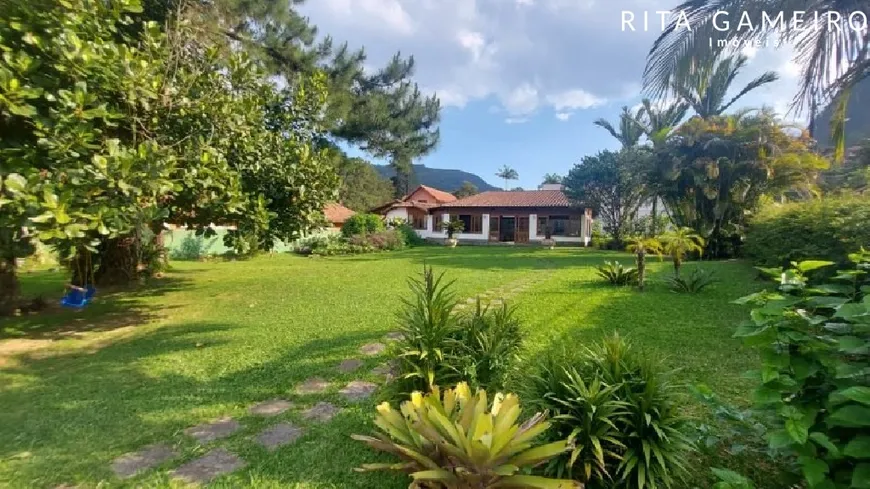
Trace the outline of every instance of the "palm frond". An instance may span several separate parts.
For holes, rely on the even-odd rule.
[[[720,107],[719,111],[721,113],[725,111],[730,107],[738,100],[751,91],[764,85],[775,81],[779,79],[779,75],[775,72],[769,71],[756,78],[750,82],[736,95],[729,101]]]

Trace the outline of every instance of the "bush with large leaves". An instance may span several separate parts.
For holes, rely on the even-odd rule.
[[[778,422],[769,430],[768,439],[771,448],[791,453],[795,458],[808,487],[830,489],[870,487],[870,345],[870,253],[863,252],[850,255],[855,267],[840,272],[830,280],[820,283],[808,278],[812,272],[834,265],[825,261],[806,261],[794,263],[790,269],[764,270],[780,283],[777,291],[762,291],[736,301],[754,306],[749,320],[740,326],[735,335],[760,352],[761,368],[753,373],[760,384],[753,397],[757,408],[774,416]]]

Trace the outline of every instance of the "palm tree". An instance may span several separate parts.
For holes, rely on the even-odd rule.
[[[689,108],[689,104],[684,101],[680,101],[668,104],[655,104],[648,98],[642,99],[641,119],[637,121],[646,137],[652,144],[654,149],[659,149],[664,145],[668,138],[685,116]],[[652,234],[657,235],[657,224],[659,193],[655,185],[651,184],[649,186],[652,202],[651,216],[652,220]],[[654,167],[649,171],[657,171]],[[653,158],[653,162],[658,160]]]
[[[732,42],[763,42],[772,37],[791,43],[795,51],[794,62],[802,68],[798,92],[793,99],[792,108],[798,113],[817,104],[826,105],[833,102],[837,108],[844,107],[852,88],[870,75],[870,33],[843,24],[831,29],[828,22],[837,17],[846,20],[855,11],[866,10],[866,2],[850,0],[685,0],[682,4],[674,8],[673,12],[683,12],[692,29],[677,25],[684,17],[675,18],[650,49],[644,74],[644,89],[657,97],[669,92],[673,84],[691,72],[695,66],[707,63],[731,48],[716,41],[726,36]],[[842,161],[845,149],[845,110],[836,110],[831,121],[836,148],[835,157]],[[744,13],[753,21],[754,29],[731,29],[726,34],[716,29],[713,16],[720,11],[728,14],[717,19],[720,24],[723,18],[731,19],[732,28]],[[762,12],[782,14],[785,22],[762,22]],[[795,12],[802,12],[803,21],[799,26],[787,21],[794,17]]]
[[[646,254],[651,253],[656,254],[661,260],[663,251],[662,243],[656,238],[652,237],[634,237],[629,240],[626,250],[636,255],[636,259],[638,275],[638,286],[640,291],[644,290],[646,274]]]
[[[594,124],[605,129],[615,138],[621,143],[624,148],[628,148],[636,146],[643,135],[643,130],[638,121],[640,119],[642,107],[634,115],[627,106],[623,106],[619,121],[619,128],[618,132],[611,123],[606,120],[601,118],[594,121]]]
[[[495,175],[500,178],[504,179],[505,183],[504,187],[507,192],[508,189],[508,180],[518,180],[518,174],[516,170],[506,165],[504,165]]]
[[[701,65],[682,80],[674,83],[673,90],[682,100],[689,104],[696,114],[704,119],[721,115],[738,100],[751,91],[764,85],[777,80],[778,76],[775,72],[769,71],[754,79],[741,89],[736,95],[726,102],[726,97],[735,78],[749,60],[744,54],[713,61],[705,65]]]
[[[683,227],[665,234],[662,238],[664,244],[663,251],[672,257],[675,275],[679,279],[681,266],[687,254],[695,252],[702,254],[705,244],[705,240],[691,228]]]
[[[558,174],[554,173],[546,173],[543,179],[543,184],[561,184],[564,177]]]

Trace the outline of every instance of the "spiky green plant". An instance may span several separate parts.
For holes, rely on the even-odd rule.
[[[521,425],[517,424],[521,411],[518,397],[513,394],[495,394],[490,405],[486,391],[480,390],[473,394],[466,383],[459,383],[455,389],[448,389],[441,393],[439,387],[433,387],[432,392],[426,395],[416,392],[395,411],[386,401],[377,407],[378,414],[374,423],[382,430],[373,436],[352,435],[353,439],[363,442],[375,449],[398,455],[404,462],[394,463],[364,464],[358,471],[395,470],[409,473],[413,480],[410,488],[475,489],[503,487],[553,489],[582,488],[582,484],[571,480],[561,480],[524,474],[524,470],[544,462],[568,450],[569,446],[567,439],[536,446],[534,440],[551,426],[540,412]]]
[[[633,267],[624,267],[621,263],[617,262],[605,261],[603,265],[596,267],[596,271],[597,275],[613,285],[622,286],[637,283],[638,275],[637,269]]]
[[[691,253],[698,253],[699,255],[703,253],[705,242],[704,238],[690,228],[682,227],[664,234],[661,239],[664,245],[663,248],[664,253],[670,255],[673,261],[675,276],[679,278],[681,266],[686,256]]]
[[[668,283],[672,291],[683,293],[698,293],[717,282],[714,273],[697,268],[692,270],[691,274],[687,277],[676,276],[669,279]]]

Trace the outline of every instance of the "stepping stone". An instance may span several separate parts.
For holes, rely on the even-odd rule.
[[[295,441],[303,435],[303,429],[288,423],[281,423],[263,431],[256,437],[256,441],[267,449],[273,451],[282,446],[291,443]]]
[[[214,422],[195,426],[187,429],[183,432],[187,435],[192,437],[202,444],[229,436],[242,427],[237,421],[230,418],[223,418]]]
[[[385,344],[379,343],[372,343],[364,345],[360,348],[360,352],[365,355],[370,356],[374,356],[383,353],[386,348]]]
[[[403,333],[399,332],[391,332],[386,335],[385,334],[385,339],[389,341],[398,341],[404,339],[404,337]]]
[[[305,411],[304,411],[302,415],[304,419],[320,422],[325,422],[330,420],[341,410],[329,402],[318,402],[317,404]]]
[[[220,476],[237,470],[246,466],[246,462],[236,455],[223,448],[219,448],[211,451],[201,458],[188,462],[171,473],[173,477],[189,483],[197,483],[202,484],[207,483]]]
[[[310,378],[296,388],[296,393],[303,395],[323,393],[332,385],[321,378]]]
[[[276,416],[295,406],[291,402],[280,399],[274,399],[255,404],[248,409],[249,414],[263,416]]]
[[[138,472],[150,469],[176,457],[178,454],[169,445],[163,444],[154,444],[142,448],[139,451],[125,454],[115,459],[112,463],[112,469],[117,477],[124,479],[134,476]]]
[[[388,382],[396,376],[396,370],[393,365],[389,364],[383,364],[374,368],[371,372],[374,375],[380,376],[384,376]]]
[[[347,359],[342,361],[338,367],[338,370],[343,373],[349,373],[357,370],[362,367],[364,363],[360,360],[356,359]]]
[[[374,393],[377,388],[376,384],[370,382],[360,381],[352,381],[344,388],[339,391],[345,398],[351,401],[357,401],[367,399]]]

